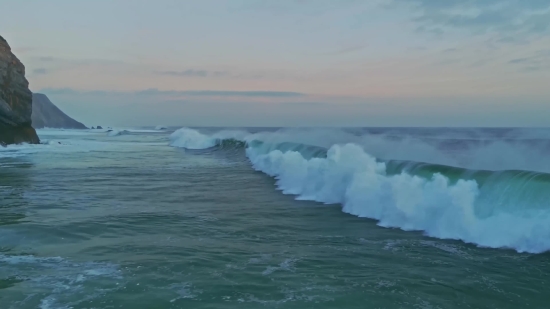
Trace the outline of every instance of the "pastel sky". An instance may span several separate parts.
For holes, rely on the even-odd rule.
[[[64,0],[0,0],[3,14],[0,20],[0,32],[26,66],[31,90],[47,94],[53,102],[70,115],[88,125],[107,125],[130,126],[140,125],[239,126],[548,126],[550,122],[550,1],[546,0],[157,0],[102,0],[86,1]]]

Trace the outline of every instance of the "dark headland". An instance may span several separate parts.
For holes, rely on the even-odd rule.
[[[0,35],[0,145],[20,143],[39,143],[39,139],[34,128],[32,126],[31,113],[32,115],[32,94],[29,88],[29,84],[25,76],[25,67],[17,57],[12,52],[10,47],[4,38]]]
[[[44,128],[52,128],[75,129],[88,129],[85,125],[73,119],[67,115],[52,103],[46,95],[39,93],[32,93],[32,125],[35,129]]]

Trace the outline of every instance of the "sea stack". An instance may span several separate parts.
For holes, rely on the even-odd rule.
[[[10,47],[4,38],[0,35],[0,145],[23,143],[39,143],[39,139],[34,128],[32,126],[31,113],[32,115],[32,94],[29,88],[29,84],[25,76],[25,67],[20,61],[12,52]]]
[[[51,102],[46,95],[39,93],[32,93],[32,126],[36,129],[48,127],[47,128],[77,129],[88,129],[85,125],[73,119],[67,115]]]

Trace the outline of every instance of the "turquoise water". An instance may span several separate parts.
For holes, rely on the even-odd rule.
[[[276,179],[254,169],[242,148],[192,150],[170,146],[169,132],[130,132],[115,137],[96,131],[81,132],[48,130],[38,132],[46,145],[10,147],[0,150],[0,308],[343,308],[548,308],[550,304],[550,257],[547,251],[518,253],[518,248],[480,248],[479,243],[425,236],[423,231],[380,227],[378,221],[345,213],[340,205],[301,200],[276,190]],[[539,244],[524,248],[544,248],[544,242],[525,233],[522,239]],[[540,238],[550,238],[544,229]]]

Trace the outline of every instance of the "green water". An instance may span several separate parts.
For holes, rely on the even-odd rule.
[[[68,135],[46,132],[40,137],[63,142],[68,145],[48,145],[14,151],[13,156],[0,158],[0,308],[388,308],[550,308],[550,256],[546,254],[519,254],[512,250],[479,248],[459,241],[448,241],[425,237],[420,233],[379,227],[374,220],[355,217],[341,212],[340,206],[298,201],[275,190],[273,179],[252,169],[243,154],[229,157],[217,152],[193,152],[167,146],[167,134],[140,134],[112,137],[101,134]]]

